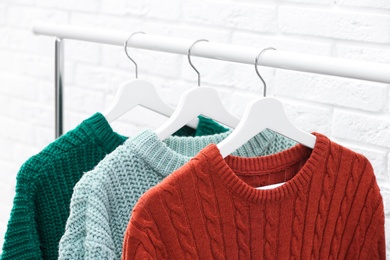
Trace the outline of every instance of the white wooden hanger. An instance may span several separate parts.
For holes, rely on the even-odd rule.
[[[239,124],[239,119],[229,113],[223,105],[216,89],[208,87],[200,87],[200,74],[191,61],[191,51],[193,46],[200,41],[208,41],[202,39],[194,42],[189,48],[187,54],[189,63],[198,75],[198,87],[193,88],[183,93],[176,109],[171,117],[160,127],[155,131],[160,140],[163,140],[178,130],[188,122],[200,115],[208,117],[230,127],[234,128]]]
[[[274,98],[266,98],[266,84],[258,71],[258,59],[264,51],[275,48],[267,48],[259,53],[255,60],[255,68],[257,74],[263,83],[264,87],[264,98],[251,102],[247,107],[241,120],[236,128],[227,138],[220,142],[217,146],[219,149],[221,154],[224,158],[233,152],[259,133],[267,128],[308,147],[313,149],[316,142],[316,137],[309,133],[303,131],[294,126],[289,120],[280,101]]]
[[[136,79],[128,81],[120,85],[113,103],[103,114],[108,122],[110,123],[137,106],[141,106],[166,116],[169,117],[174,113],[174,109],[163,101],[158,94],[155,87],[151,82],[144,80],[138,79],[138,68],[137,64],[130,56],[127,51],[127,44],[130,38],[135,34],[144,32],[137,32],[130,35],[130,36],[126,41],[124,45],[125,52],[128,58],[134,63],[135,67],[135,71]],[[194,120],[186,124],[192,128],[196,128],[198,124],[198,120],[196,117]]]

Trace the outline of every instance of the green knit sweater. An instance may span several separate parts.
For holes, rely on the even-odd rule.
[[[115,133],[102,115],[98,113],[83,122],[73,130],[67,133],[48,146],[38,154],[30,158],[21,168],[17,175],[16,194],[4,241],[1,259],[58,259],[58,246],[60,239],[64,232],[66,221],[69,215],[69,206],[74,187],[84,173],[93,169],[105,156],[113,151],[127,139]],[[179,135],[191,135],[212,134],[228,130],[209,119],[200,117],[196,132],[186,127],[175,133]]]
[[[154,131],[146,130],[128,140],[96,166],[94,170],[85,174],[75,187],[71,202],[71,212],[66,225],[65,233],[61,240],[59,248],[59,259],[121,259],[122,247],[125,230],[130,218],[132,209],[142,194],[161,181],[168,175],[186,163],[202,149],[211,143],[218,143],[229,135],[228,133],[193,138],[183,137],[169,137],[161,143]],[[272,154],[290,147],[294,142],[270,131],[266,130],[253,138],[233,154],[246,157]]]

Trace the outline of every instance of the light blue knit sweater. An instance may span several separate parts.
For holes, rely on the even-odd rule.
[[[85,174],[75,187],[71,202],[70,213],[66,226],[65,233],[61,239],[59,247],[59,259],[121,259],[124,233],[130,218],[132,209],[142,194],[160,182],[168,175],[186,163],[202,149],[211,143],[218,143],[228,136],[230,132],[208,136],[194,137],[170,137],[162,142],[152,130],[146,130],[129,139],[122,145],[100,162],[95,169]],[[296,143],[270,131],[266,130],[249,141],[233,154],[240,156],[249,157],[272,154],[288,148]]]

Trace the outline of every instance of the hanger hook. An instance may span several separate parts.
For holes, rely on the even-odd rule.
[[[205,41],[208,42],[208,40],[206,39],[198,39],[200,40],[196,40],[188,49],[187,53],[188,61],[191,66],[195,71],[198,75],[198,86],[200,86],[200,74],[198,70],[196,69],[191,60],[191,53],[193,46],[197,43],[201,41]]]
[[[128,53],[127,48],[128,42],[131,38],[133,36],[140,33],[145,34],[145,32],[139,31],[140,32],[136,32],[132,33],[124,43],[124,49],[127,56],[134,64],[135,66],[135,77],[138,78],[138,66],[136,62],[132,59]]]
[[[262,82],[263,84],[264,89],[263,90],[263,96],[266,97],[267,84],[266,83],[263,78],[260,74],[258,70],[258,61],[262,53],[268,50],[276,50],[276,49],[272,47],[269,47],[264,49],[256,56],[255,61],[255,70],[258,76]]]

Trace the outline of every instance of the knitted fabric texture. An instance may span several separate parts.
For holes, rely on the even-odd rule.
[[[64,232],[66,221],[69,215],[69,206],[74,186],[80,179],[83,173],[91,170],[107,155],[124,142],[127,138],[114,133],[102,114],[97,113],[67,133],[48,146],[38,154],[30,158],[21,168],[17,175],[16,193],[3,246],[1,259],[58,259],[58,244]],[[211,120],[199,117],[199,126],[196,131],[186,127],[179,130],[176,134],[198,135],[197,131],[206,134],[212,134],[228,130]]]
[[[143,193],[161,181],[168,175],[186,163],[202,149],[211,143],[218,143],[227,137],[229,133],[200,137],[170,137],[161,142],[153,131],[145,130],[138,135],[128,140],[124,144],[109,155],[92,171],[85,174],[75,187],[71,202],[71,212],[66,225],[65,233],[60,242],[59,259],[121,259],[124,234],[131,215],[131,211],[133,207]],[[270,149],[272,142],[283,142],[286,148],[295,143],[269,131],[265,131],[251,140],[236,152],[237,155],[246,156],[254,156],[278,152]]]
[[[371,165],[366,158],[330,141],[327,137],[316,133],[317,141],[313,150],[299,145],[275,155],[256,158],[241,158],[229,156],[224,160],[216,146],[212,144],[203,150],[192,160],[142,196],[134,208],[131,219],[124,238],[123,259],[331,259],[385,259],[384,216],[383,202]],[[268,190],[254,188],[285,181],[284,185]]]

